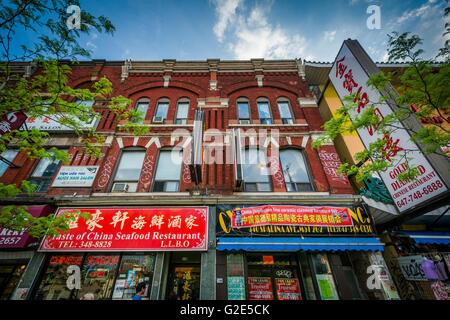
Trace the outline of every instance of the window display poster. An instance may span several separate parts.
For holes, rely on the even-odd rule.
[[[113,299],[118,299],[122,298],[124,293],[126,280],[117,280],[115,286],[115,288],[113,294]]]
[[[234,277],[229,277],[227,278],[228,298],[230,300],[244,300],[246,299],[245,294],[245,284],[244,277],[238,277],[232,276]]]
[[[301,300],[300,288],[298,279],[297,279],[276,278],[275,280],[278,299],[279,300]]]
[[[252,300],[274,300],[272,288],[271,279],[270,277],[250,277],[248,278],[249,290],[249,299]]]
[[[316,274],[316,276],[322,300],[337,300],[339,299],[334,283],[332,276],[333,275],[325,274]]]
[[[388,279],[389,280],[382,280],[381,283],[383,288],[386,295],[389,300],[400,300],[400,298],[396,289],[392,282]]]

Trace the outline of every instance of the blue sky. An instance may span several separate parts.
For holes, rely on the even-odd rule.
[[[409,31],[418,35],[424,39],[423,49],[428,57],[434,56],[445,41],[442,36],[445,22],[443,17],[444,9],[448,3],[444,0],[399,0],[383,1],[353,0],[314,0],[310,1],[298,0],[191,0],[177,1],[167,0],[85,1],[81,0],[81,10],[87,10],[96,15],[106,15],[116,27],[115,35],[98,34],[95,30],[82,38],[82,43],[91,50],[93,59],[121,60],[125,59],[140,60],[159,60],[166,59],[189,60],[204,60],[208,58],[219,58],[223,60],[259,58],[271,59],[300,58],[312,61],[333,61],[343,41],[348,38],[358,39],[374,61],[386,61],[387,34],[395,30],[399,32]],[[381,20],[381,29],[369,30],[365,22],[371,14],[365,12],[370,5],[380,6]]]

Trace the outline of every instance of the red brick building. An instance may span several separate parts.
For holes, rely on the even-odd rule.
[[[56,184],[56,178],[62,175],[60,162],[28,159],[23,151],[11,156],[14,167],[6,168],[0,182],[7,184],[28,180],[40,185],[37,195],[17,197],[16,203],[53,206],[57,208],[80,208],[129,210],[136,208],[157,208],[165,218],[171,219],[164,211],[173,208],[206,208],[208,212],[204,231],[205,241],[200,249],[173,247],[123,250],[113,246],[105,250],[85,246],[83,250],[60,245],[58,250],[41,247],[27,262],[27,267],[17,287],[14,298],[38,299],[72,299],[89,298],[91,293],[97,299],[129,299],[135,284],[143,281],[148,284],[145,297],[149,299],[262,299],[382,299],[386,298],[381,289],[369,291],[366,287],[366,265],[379,258],[379,254],[368,252],[383,249],[376,239],[372,220],[360,197],[354,194],[347,177],[336,173],[340,160],[332,143],[316,150],[311,148],[311,141],[321,133],[323,122],[316,101],[305,80],[304,66],[301,60],[275,60],[225,61],[210,59],[204,61],[186,61],[166,60],[154,62],[93,60],[73,66],[69,85],[75,88],[89,88],[95,80],[106,77],[113,83],[114,94],[131,99],[133,108],[144,112],[148,134],[136,136],[123,130],[123,123],[118,122],[114,113],[106,108],[108,101],[94,101],[94,109],[103,116],[95,129],[106,138],[100,160],[84,153],[78,138],[72,132],[59,128],[50,129],[52,134],[46,145],[68,150],[71,167],[95,168],[91,185]],[[303,225],[295,215],[264,225],[253,225],[245,230],[235,227],[234,208],[258,208],[262,206],[267,210],[305,208],[347,208],[345,215],[352,226],[330,225],[320,221]],[[196,110],[204,111],[201,174],[201,182],[197,185],[191,177],[191,157]],[[64,261],[75,261],[83,276],[79,288],[56,284],[56,279],[68,278],[67,265]],[[267,286],[267,294],[260,297],[251,290],[257,283]],[[92,281],[91,275],[99,275],[98,270],[109,270],[98,282]],[[235,164],[236,153],[244,159],[242,166]],[[255,243],[248,240],[264,239],[264,243]],[[184,161],[173,162],[172,154]],[[152,216],[143,222],[149,226]],[[99,219],[98,228],[105,227]],[[242,138],[236,143],[237,133]],[[284,281],[287,287],[279,285]]]

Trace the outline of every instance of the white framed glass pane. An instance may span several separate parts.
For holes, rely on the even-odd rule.
[[[177,114],[176,119],[186,119],[188,118],[189,104],[190,103],[184,102],[180,103],[179,102],[177,109]]]
[[[269,104],[266,102],[258,102],[258,107],[259,115],[260,119],[270,119],[271,117],[270,111],[269,108]]]
[[[159,158],[155,180],[178,180],[180,179],[182,160],[182,151],[178,150],[165,150],[160,152]]]
[[[292,118],[292,116],[289,106],[290,105],[286,102],[278,102],[278,106],[281,118]]]
[[[115,177],[114,181],[135,181],[139,180],[140,174],[144,159],[145,155],[145,151],[124,151],[122,155]]]
[[[239,102],[238,105],[238,115],[239,119],[250,119],[249,108],[248,103],[244,102]]]
[[[18,151],[14,150],[6,150],[0,154],[2,157],[11,162],[13,161],[18,153]],[[2,176],[4,174],[8,167],[8,164],[2,161],[0,161],[0,176]]]
[[[250,148],[244,150],[244,158],[242,166],[243,168],[243,176],[245,182],[270,182],[270,170],[265,153],[265,150],[255,149]]]
[[[53,176],[56,172],[60,162],[60,160],[54,159],[51,160],[47,158],[41,158],[39,162],[32,175],[32,177],[49,177]]]
[[[143,122],[147,112],[148,108],[148,102],[139,102],[136,107],[135,111],[142,117],[142,120],[140,122]],[[137,120],[133,120],[134,123],[137,123],[138,121]]]
[[[168,118],[167,117],[168,110],[169,106],[169,103],[158,103],[157,109],[156,112],[155,117],[162,117],[164,119]]]
[[[302,152],[298,150],[289,149],[285,150],[280,150],[280,160],[284,176],[285,181],[286,183],[295,182],[305,182],[309,183],[310,182]]]

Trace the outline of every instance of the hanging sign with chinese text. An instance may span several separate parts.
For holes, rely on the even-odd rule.
[[[358,130],[359,136],[366,147],[380,139],[386,142],[385,147],[380,156],[394,165],[390,169],[379,173],[399,211],[403,212],[446,191],[447,188],[429,162],[419,150],[418,146],[412,141],[409,134],[401,123],[396,123],[396,128],[388,135],[383,136],[375,131],[375,127],[362,128]],[[362,114],[364,110],[370,106],[375,105],[374,113],[382,119],[392,113],[392,109],[386,102],[380,103],[381,94],[366,84],[370,76],[365,70],[360,62],[374,64],[363,50],[356,50],[359,46],[356,40],[345,40],[329,74],[329,78],[341,100],[345,97],[355,93],[354,101],[357,105],[356,110],[352,109],[348,112],[352,121]],[[418,167],[420,174],[415,181],[401,181],[397,178],[398,174],[412,167]]]
[[[91,219],[78,218],[75,222],[69,223],[70,230],[58,236],[44,239],[41,244],[40,251],[44,252],[59,251],[178,251],[198,251],[207,249],[207,227],[208,207],[147,207],[145,208],[60,208],[56,215],[62,215],[70,213],[91,213]]]
[[[27,118],[26,114],[20,111],[16,111],[3,116],[0,119],[0,136],[1,136],[14,130],[18,130],[20,128]]]
[[[365,205],[338,207],[327,206],[325,207],[303,206],[294,206],[290,205],[280,206],[268,205],[250,206],[244,205],[218,204],[216,215],[216,235],[222,237],[265,237],[269,236],[298,237],[302,235],[331,236],[341,235],[352,236],[372,236],[376,234],[375,228],[371,217]]]

